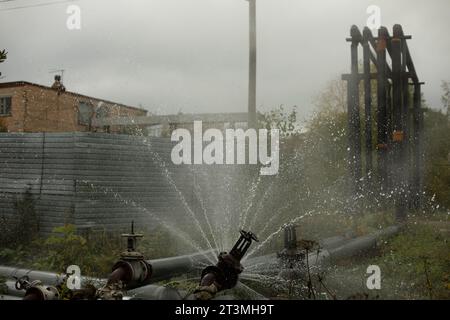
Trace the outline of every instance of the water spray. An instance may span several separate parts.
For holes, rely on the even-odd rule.
[[[235,287],[238,281],[239,274],[241,274],[244,269],[240,262],[251,245],[252,241],[258,241],[257,237],[251,232],[240,230],[240,237],[229,253],[225,252],[221,252],[218,257],[218,261],[216,265],[206,267],[201,274],[201,279],[199,287],[194,292],[196,299],[203,300],[208,300],[213,298],[217,292]]]

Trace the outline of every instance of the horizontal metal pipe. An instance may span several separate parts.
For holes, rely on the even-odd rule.
[[[192,254],[181,256],[166,258],[146,261],[152,266],[152,271],[151,284],[162,280],[166,280],[178,275],[189,273],[201,269],[206,266],[217,260],[217,251],[215,250],[206,251]]]
[[[29,281],[40,280],[43,284],[51,286],[57,286],[62,284],[65,280],[66,275],[43,271],[38,271],[30,269],[23,269],[5,266],[0,266],[0,277],[8,279],[21,278],[27,275]],[[106,283],[106,279],[102,279],[90,277],[81,277],[81,282],[82,284],[87,282],[102,285]],[[15,281],[11,281],[14,288]],[[7,285],[9,286],[10,281],[7,281]]]
[[[43,283],[54,286],[61,284],[65,278],[65,274],[58,274],[49,272],[30,270],[32,269],[22,269],[11,267],[4,266],[0,266],[0,276],[8,279],[19,278],[26,276],[28,277],[30,281],[39,280]]]
[[[355,238],[348,241],[344,244],[340,246],[326,250],[321,250],[318,252],[309,253],[308,258],[310,266],[323,266],[327,264],[331,263],[336,260],[348,258],[355,256],[373,248],[376,247],[377,243],[381,238],[390,237],[394,235],[401,229],[397,226],[391,226],[381,230],[380,230],[371,234]]]
[[[0,295],[0,301],[3,300],[10,300],[8,301],[15,300],[22,300],[22,297],[9,295]]]
[[[182,296],[180,295],[179,291],[173,288],[166,287],[162,286],[152,285],[148,285],[142,287],[131,290],[127,292],[127,296],[132,300],[182,300]]]
[[[377,243],[381,238],[390,237],[394,235],[400,231],[400,227],[396,226],[391,226],[368,235],[359,237],[354,239],[350,241],[345,245],[329,250],[330,258],[334,260],[348,258],[354,256],[372,248],[376,247]]]
[[[124,299],[133,300],[195,300],[195,296],[192,294],[188,295],[188,291],[179,290],[172,288],[154,285],[148,285],[139,288],[128,291],[128,296]],[[237,298],[230,294],[225,295],[218,295],[211,300],[236,300]],[[265,299],[265,297],[259,294],[256,298],[259,300]],[[258,293],[255,292],[255,295],[258,295]],[[238,287],[240,284],[238,282]]]
[[[318,241],[320,247],[322,251],[327,251],[341,246],[349,241],[353,236],[335,236],[333,237],[326,238]],[[269,254],[267,255],[261,256],[249,259],[245,261],[244,266],[250,266],[255,265],[264,264],[268,263],[269,270],[274,264],[278,264],[278,259],[276,254]],[[317,253],[313,253],[314,256]]]
[[[5,282],[6,288],[6,294],[9,295],[13,296],[22,297],[25,295],[25,290],[17,290],[15,286],[16,281],[7,281]]]
[[[353,238],[353,236],[336,236],[334,237],[326,238],[322,240],[319,241],[319,247],[324,249],[327,250],[328,250],[341,246]]]
[[[216,251],[212,250],[208,251],[202,252],[187,255],[160,259],[146,261],[152,265],[153,274],[150,282],[154,283],[162,280],[166,280],[178,275],[195,271],[209,264],[216,259]],[[47,285],[56,286],[61,284],[65,279],[66,274],[60,274],[49,272],[32,270],[30,269],[23,269],[5,266],[0,266],[0,276],[8,279],[19,278],[27,275],[30,281],[38,280]],[[102,279],[87,277],[82,277],[82,283],[89,282],[96,282],[100,284],[105,284],[107,279]]]
[[[352,257],[362,253],[372,248],[376,247],[378,241],[383,238],[387,238],[392,236],[399,232],[400,228],[399,226],[391,226],[375,232],[371,234],[350,239],[336,237],[333,243],[330,242],[328,248],[320,249],[320,251],[312,252],[308,255],[308,260],[310,267],[316,266],[320,268],[337,260]],[[253,272],[251,268],[255,268],[258,272],[263,273],[276,275],[279,274],[280,268],[280,261],[276,254],[271,254],[265,256],[249,259],[245,264],[250,268],[249,272]]]
[[[349,240],[344,237],[335,237],[327,242],[322,242],[329,249],[323,249],[318,252],[311,253],[308,257],[311,266],[318,265],[323,265],[335,260],[351,257],[376,246],[377,242],[382,238],[395,235],[399,230],[399,226],[392,226],[368,235],[355,238]],[[155,282],[171,278],[175,276],[192,272],[198,270],[214,261],[216,253],[215,251],[208,251],[188,255],[147,261],[152,265],[153,271],[153,275],[151,281]],[[28,276],[31,281],[38,280],[47,285],[51,285],[55,286],[60,284],[65,280],[65,275],[48,272],[36,271],[28,269],[21,269],[10,267],[0,266],[0,276],[8,278]],[[174,289],[153,285],[149,285],[129,291],[130,299],[141,299],[154,300],[163,299],[177,300],[181,299],[180,293]],[[250,267],[261,264],[263,267],[261,271],[274,272],[279,272],[279,260],[276,254],[272,254],[247,260],[245,264]],[[8,295],[20,297],[24,295],[24,291],[18,291],[15,287],[15,281],[7,281]],[[83,277],[84,281],[91,281],[106,282],[106,279],[98,279]]]
[[[181,300],[182,298],[179,292],[175,289],[161,286],[153,285],[149,285],[128,291],[126,299],[135,300]],[[25,294],[25,290],[17,290],[15,287],[15,281],[6,281],[5,284],[7,289],[6,294],[9,297],[14,297],[16,301],[23,298]],[[1,301],[1,295],[0,298]]]

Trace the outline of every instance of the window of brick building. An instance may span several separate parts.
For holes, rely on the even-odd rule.
[[[0,116],[10,116],[11,114],[11,101],[12,101],[11,97],[0,97]]]
[[[96,111],[96,118],[104,118],[108,117],[109,113],[109,110],[107,106],[103,105],[99,107],[98,107]]]
[[[93,108],[91,104],[84,102],[80,102],[78,106],[78,122],[80,125],[84,125],[88,126],[91,124],[91,120],[93,113]]]

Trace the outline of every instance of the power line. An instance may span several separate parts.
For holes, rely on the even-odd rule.
[[[59,0],[61,1],[44,2],[46,3],[33,4],[18,6],[14,7],[4,8],[0,9],[0,11],[10,11],[20,9],[25,9],[29,8],[47,6],[61,4],[65,3],[79,1],[77,0]],[[18,0],[2,0],[0,3],[16,1]]]

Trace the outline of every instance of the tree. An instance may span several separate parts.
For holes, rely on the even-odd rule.
[[[6,50],[1,50],[0,53],[0,63],[4,62],[7,58],[7,54]]]
[[[425,124],[424,127],[424,144],[426,159],[424,163],[425,168],[425,187],[427,194],[432,200],[432,204],[442,207],[444,210],[450,208],[450,167],[449,163],[450,159],[450,141],[448,137],[450,133],[449,110],[450,90],[450,82],[442,81],[442,102],[444,110],[434,110],[428,107],[424,117]]]
[[[305,173],[310,188],[317,194],[319,198],[323,196],[322,191],[333,185],[335,188],[327,189],[336,195],[345,189],[340,185],[347,173],[347,87],[345,81],[336,79],[329,82],[316,97],[314,104],[316,108],[315,114],[307,124],[307,131],[305,134],[305,141],[304,154],[308,169]]]
[[[0,63],[4,62],[7,58],[7,54],[6,50],[0,50]],[[1,77],[1,73],[0,71],[0,75]]]
[[[281,137],[287,137],[298,134],[299,130],[297,120],[297,107],[295,106],[288,110],[281,104],[279,107],[268,112],[260,114],[259,121],[259,127],[269,130],[272,129],[279,129]]]
[[[441,87],[443,91],[443,96],[442,94],[441,100],[443,104],[444,110],[446,110],[448,116],[450,113],[450,83],[446,81],[442,81],[442,83]]]
[[[425,125],[424,132],[424,143],[426,158],[424,164],[425,168],[425,189],[429,198],[431,198],[433,203],[441,207],[445,210],[450,208],[450,167],[449,163],[450,149],[450,141],[448,137],[450,133],[450,124],[448,120],[448,116],[441,111],[437,111],[432,109],[428,109],[424,116]]]
[[[324,89],[317,95],[316,100],[314,104],[319,114],[320,113],[343,113],[347,111],[347,87],[345,81],[338,79],[334,79],[328,83]]]

